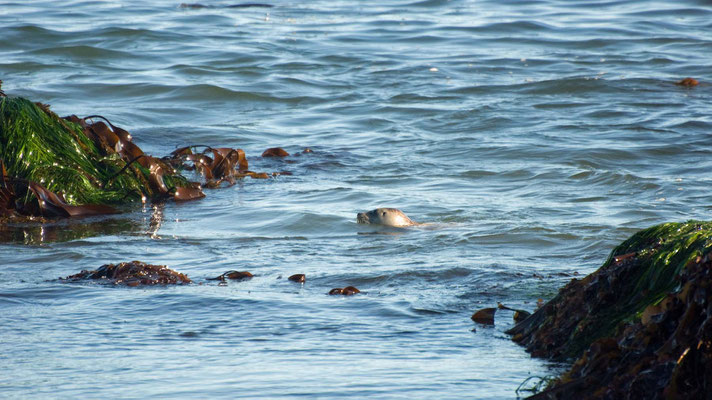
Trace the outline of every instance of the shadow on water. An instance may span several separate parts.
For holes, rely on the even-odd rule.
[[[39,245],[57,242],[64,242],[92,237],[122,234],[130,234],[145,233],[146,228],[139,220],[126,218],[88,218],[84,219],[41,222],[14,222],[0,224],[0,243],[16,243],[28,245]]]

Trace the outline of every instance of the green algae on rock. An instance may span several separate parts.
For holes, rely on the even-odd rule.
[[[638,232],[613,250],[608,259],[599,270],[581,280],[574,279],[562,289],[559,294],[531,316],[508,331],[516,341],[524,345],[535,355],[558,359],[577,357],[596,339],[611,335],[619,323],[634,320],[647,306],[657,303],[680,284],[674,279],[689,261],[708,253],[712,247],[712,222],[691,221],[686,223],[667,223]]]
[[[110,124],[111,130],[102,122],[88,124],[85,119],[74,117],[61,118],[51,111],[47,105],[32,102],[24,98],[0,97],[0,158],[4,165],[2,182],[0,182],[5,208],[10,207],[22,214],[61,217],[110,213],[113,209],[86,205],[114,205],[137,200],[158,199],[172,195],[176,197],[188,197],[180,191],[192,190],[190,198],[199,198],[203,193],[196,193],[196,186],[170,167],[156,159],[144,154],[130,139],[129,133]]]
[[[573,280],[562,289],[557,296],[531,316],[508,331],[515,341],[525,346],[535,356],[557,359],[577,359],[571,370],[555,381],[545,391],[532,398],[624,398],[633,392],[646,394],[639,398],[694,398],[712,389],[712,327],[711,275],[712,271],[712,222],[690,221],[686,223],[666,223],[638,232],[613,250],[608,259],[600,269],[581,280]]]
[[[102,156],[96,146],[83,132],[82,128],[78,125],[60,118],[45,107],[44,109],[26,99],[5,97],[0,99],[0,159],[4,160],[9,176],[42,184],[49,190],[57,192],[62,191],[68,202],[74,204],[103,204],[118,203],[128,198],[141,199],[141,185],[137,178],[126,175],[116,177],[107,187],[101,187],[103,183],[122,168],[124,164],[118,156]]]

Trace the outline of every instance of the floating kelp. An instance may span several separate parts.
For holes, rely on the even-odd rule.
[[[572,369],[534,398],[646,398],[704,398],[712,389],[712,301],[712,222],[693,222],[664,224],[639,232],[616,248],[601,269],[581,280],[573,280],[552,300],[531,316],[510,330],[514,340],[526,346],[533,355],[557,359],[578,358]]]
[[[495,315],[497,308],[485,308],[477,311],[470,317],[474,322],[487,325],[493,325],[495,321]]]
[[[276,148],[269,148],[263,152],[261,156],[264,157],[285,157],[289,156],[289,153],[283,149],[278,147]]]
[[[131,286],[147,285],[184,284],[193,282],[186,275],[172,270],[164,265],[152,265],[137,261],[125,262],[117,264],[110,264],[102,265],[99,269],[91,271],[84,270],[77,274],[68,276],[59,280],[66,281],[97,280],[107,284]]]
[[[506,306],[500,303],[498,303],[498,309],[506,310],[514,312],[513,317],[514,321],[516,322],[520,322],[527,318],[531,315],[531,313],[527,311],[518,309],[514,309]]]
[[[360,290],[353,286],[348,286],[344,288],[335,288],[329,291],[328,295],[341,295],[348,296],[360,293]]]
[[[696,79],[690,77],[686,77],[688,78],[685,78],[680,81],[676,82],[677,85],[685,86],[690,87],[697,86],[699,83],[700,82]]]
[[[217,280],[223,282],[227,279],[234,280],[243,280],[252,279],[254,275],[247,271],[237,271],[231,270],[233,271],[228,271],[214,278],[207,278],[207,280]]]
[[[205,179],[203,185],[207,188],[218,188],[224,183],[231,185],[235,183],[237,179],[248,177],[255,179],[268,179],[271,175],[263,172],[255,172],[248,169],[248,162],[242,149],[222,148],[217,148],[201,145],[195,145],[180,148],[172,152],[168,157],[162,159],[177,169],[194,170]],[[285,175],[290,175],[290,173],[273,173],[272,176]]]
[[[528,312],[523,310],[514,309],[506,306],[500,303],[499,302],[497,308],[487,308],[481,309],[475,312],[470,318],[476,323],[492,325],[495,323],[495,315],[497,310],[506,310],[514,312],[513,317],[515,322],[521,322],[532,314]]]

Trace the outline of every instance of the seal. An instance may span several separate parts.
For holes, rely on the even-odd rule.
[[[407,226],[420,225],[420,224],[412,220],[400,210],[395,208],[379,208],[363,213],[357,213],[357,222],[363,224],[374,224],[395,227],[403,227]]]

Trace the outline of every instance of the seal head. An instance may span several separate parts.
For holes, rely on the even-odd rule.
[[[405,215],[401,210],[394,208],[378,208],[370,211],[357,214],[357,222],[363,224],[372,224],[396,227],[402,227],[416,225],[418,224]]]

